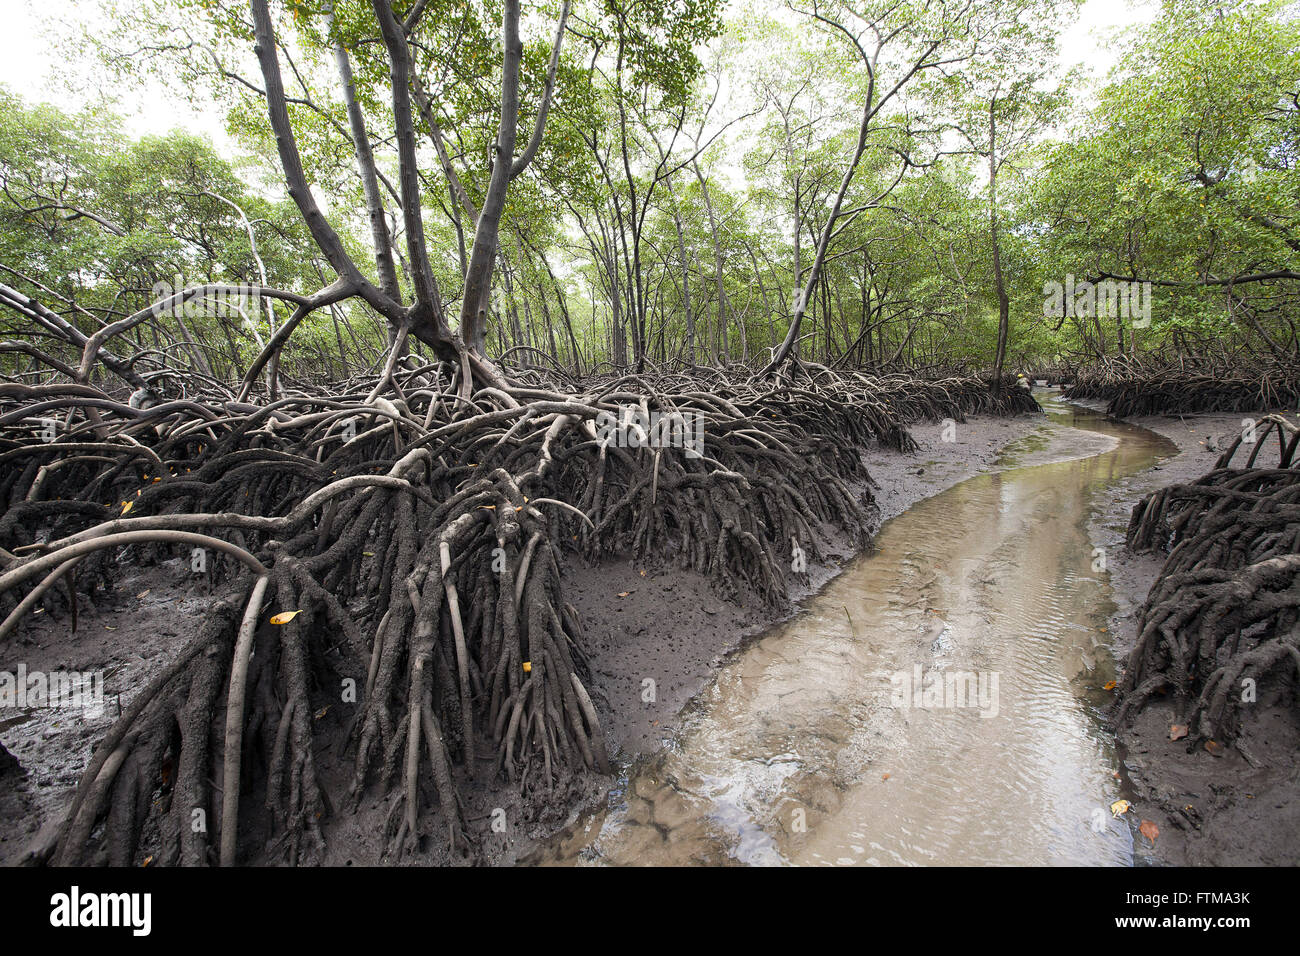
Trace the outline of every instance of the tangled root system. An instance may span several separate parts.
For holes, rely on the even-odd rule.
[[[1123,359],[1084,367],[1075,372],[1073,384],[1063,393],[1065,398],[1106,401],[1108,414],[1117,417],[1157,414],[1186,414],[1212,412],[1247,412],[1281,407],[1294,408],[1300,401],[1300,367],[1275,361],[1254,360],[1242,361],[1161,362]]]
[[[175,375],[161,402],[141,409],[86,384],[0,384],[0,646],[17,638],[35,607],[75,615],[77,599],[112,584],[123,566],[203,551],[219,563],[218,594],[181,653],[136,692],[94,752],[56,837],[43,856],[59,864],[230,864],[268,854],[299,864],[323,858],[323,822],[376,789],[396,797],[382,837],[386,856],[407,854],[427,838],[444,839],[454,855],[473,859],[477,842],[466,821],[460,787],[471,778],[549,794],[577,772],[610,770],[598,699],[593,699],[579,613],[565,598],[562,565],[616,555],[674,563],[708,576],[722,593],[777,604],[785,600],[796,546],[815,559],[829,530],[866,543],[876,511],[861,448],[873,440],[904,450],[914,447],[906,420],[1035,408],[1029,395],[958,377],[927,381],[805,368],[762,383],[731,373],[599,376],[574,389],[534,370],[485,386],[446,362],[372,379],[291,388],[275,401],[240,396],[212,381]],[[326,743],[351,762],[347,787],[330,786],[319,766]],[[657,416],[679,440],[657,441],[643,426]],[[198,810],[213,826],[190,826]]]
[[[1189,741],[1231,741],[1239,733],[1243,711],[1242,680],[1277,680],[1280,692],[1295,699],[1300,657],[1300,472],[1294,466],[1299,432],[1283,418],[1271,415],[1256,422],[1253,444],[1238,438],[1209,473],[1191,484],[1170,485],[1141,500],[1132,511],[1126,543],[1134,552],[1168,549],[1169,555],[1138,617],[1139,636],[1119,690],[1117,718],[1121,724],[1132,718],[1156,693],[1172,693],[1177,723],[1190,726]],[[1276,465],[1262,465],[1276,447]],[[1233,462],[1249,448],[1244,466]]]

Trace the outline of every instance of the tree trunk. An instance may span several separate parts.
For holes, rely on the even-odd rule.
[[[994,369],[993,391],[996,395],[1001,391],[1003,369],[1009,336],[1009,300],[1002,271],[1000,243],[998,226],[997,181],[998,167],[996,157],[996,122],[995,115],[996,95],[990,101],[989,122],[990,230],[994,279],[999,311],[999,320]]]

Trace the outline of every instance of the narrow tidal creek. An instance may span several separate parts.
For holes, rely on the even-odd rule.
[[[593,864],[926,865],[1133,864],[1136,856],[1130,826],[1104,809],[1121,796],[1114,743],[1097,716],[1115,669],[1104,627],[1114,605],[1087,532],[1093,493],[1175,451],[1161,436],[1058,401],[1042,393],[1048,422],[1008,450],[996,468],[917,504],[884,526],[873,547],[806,603],[804,610],[736,655],[692,706],[672,744],[628,768],[607,803],[535,853],[532,862]]]

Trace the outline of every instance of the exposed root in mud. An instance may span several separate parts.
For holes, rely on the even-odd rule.
[[[1064,398],[1107,401],[1107,414],[1118,417],[1157,414],[1188,414],[1206,412],[1246,412],[1279,407],[1294,407],[1300,400],[1300,367],[1273,361],[1218,362],[1181,360],[1176,364],[1123,359],[1084,367],[1076,371],[1073,383],[1063,393]]]
[[[55,840],[36,857],[62,864],[231,864],[266,854],[300,864],[323,858],[323,821],[375,791],[398,794],[383,833],[384,856],[398,858],[433,840],[444,840],[456,858],[474,859],[478,841],[466,821],[456,781],[466,777],[508,782],[528,794],[556,793],[578,771],[609,772],[609,758],[587,669],[580,616],[564,598],[561,564],[613,555],[669,561],[704,574],[726,595],[783,603],[799,549],[812,561],[831,529],[866,543],[876,512],[860,447],[873,439],[903,450],[914,447],[905,419],[1036,408],[1030,396],[961,377],[929,382],[806,369],[764,383],[716,373],[601,377],[566,390],[536,370],[485,386],[445,363],[317,388],[291,388],[275,401],[259,402],[207,380],[175,375],[158,403],[138,409],[91,385],[0,383],[0,647],[23,638],[25,617],[39,606],[75,618],[79,593],[93,602],[124,566],[180,557],[209,561],[220,594],[183,652],[134,697],[95,751]],[[318,761],[327,742],[353,762],[348,792],[327,792]]]
[[[1270,689],[1296,704],[1300,678],[1300,471],[1293,467],[1300,431],[1281,417],[1267,416],[1256,423],[1253,444],[1239,439],[1217,460],[1215,469],[1193,483],[1168,486],[1143,499],[1133,510],[1127,536],[1128,547],[1138,552],[1167,547],[1170,553],[1138,617],[1138,639],[1119,690],[1118,722],[1125,723],[1158,693],[1172,692],[1177,722],[1190,727],[1189,741],[1230,741],[1237,736],[1246,705],[1257,697],[1242,690],[1247,678],[1263,693],[1269,681],[1276,684]],[[1250,453],[1243,467],[1233,467],[1233,459],[1249,447]],[[1262,466],[1261,456],[1271,458],[1276,447],[1276,465]]]

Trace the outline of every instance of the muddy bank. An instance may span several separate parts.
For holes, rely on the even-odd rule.
[[[1157,860],[1176,865],[1300,865],[1300,728],[1293,713],[1261,705],[1255,720],[1246,725],[1240,742],[1216,757],[1198,748],[1189,752],[1185,742],[1168,740],[1173,708],[1157,702],[1147,706],[1131,727],[1121,730],[1118,740],[1133,793],[1134,812],[1155,822],[1161,831],[1152,852]],[[1097,498],[1090,533],[1096,545],[1104,548],[1116,611],[1110,620],[1114,656],[1121,669],[1134,644],[1136,617],[1164,561],[1164,554],[1133,555],[1123,546],[1130,513],[1138,499],[1164,485],[1192,481],[1211,470],[1221,451],[1241,432],[1243,413],[1143,416],[1124,419],[1171,439],[1179,451],[1153,468],[1113,484]]]

